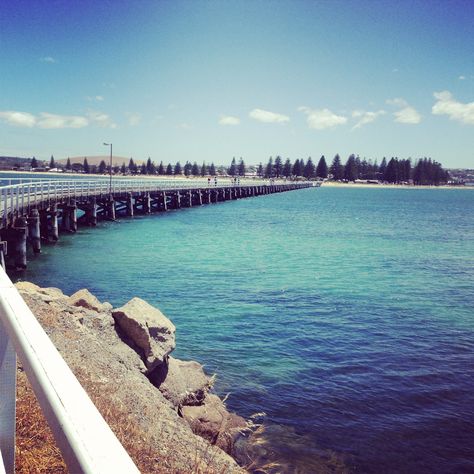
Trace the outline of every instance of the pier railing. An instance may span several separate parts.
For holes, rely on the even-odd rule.
[[[99,178],[97,179],[75,179],[67,180],[61,179],[31,180],[24,182],[19,182],[0,187],[0,220],[5,219],[8,214],[35,205],[40,202],[65,198],[81,198],[85,196],[132,193],[142,193],[172,190],[183,190],[199,188],[220,188],[258,186],[271,186],[290,183],[290,181],[280,180],[269,180],[255,179],[238,181],[222,178],[217,180],[197,179],[140,179],[114,178],[111,183],[108,178]],[[309,184],[303,183],[292,183],[304,187]]]
[[[75,473],[125,473],[140,473],[128,454],[113,433],[32,313],[2,268],[0,266],[0,472],[14,473],[15,443],[16,358],[18,355],[70,472]]]

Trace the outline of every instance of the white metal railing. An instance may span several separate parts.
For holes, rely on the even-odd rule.
[[[117,439],[30,310],[1,266],[0,268],[0,472],[14,473],[16,374],[16,353],[19,357],[65,461],[71,473],[127,473],[140,473],[126,451]]]
[[[32,179],[25,182],[20,182],[0,187],[0,219],[5,220],[9,213],[49,200],[56,200],[64,198],[80,198],[91,195],[102,195],[126,193],[141,193],[171,190],[182,190],[198,188],[266,186],[292,183],[302,187],[309,185],[303,182],[294,182],[282,180],[246,179],[237,182],[230,178],[206,179],[141,179],[114,178],[111,183],[108,178],[99,178],[97,179],[72,179],[68,180],[62,179]]]

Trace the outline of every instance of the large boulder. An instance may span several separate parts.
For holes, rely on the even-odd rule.
[[[217,395],[211,394],[207,394],[202,405],[196,406],[182,406],[181,413],[183,417],[190,425],[194,433],[199,435],[207,439],[213,444],[215,444],[228,453],[232,453],[232,448],[237,437],[248,429],[245,419],[233,413],[228,412],[223,402]]]
[[[183,405],[197,405],[202,402],[213,383],[213,378],[208,376],[204,373],[203,366],[197,362],[193,361],[183,361],[169,356],[168,363],[160,366],[149,375],[150,380],[175,407],[180,407]]]
[[[111,309],[113,307],[108,303],[102,303],[92,294],[86,289],[81,289],[69,297],[68,302],[71,306],[82,307],[93,311],[100,312],[104,312]]]
[[[123,306],[112,311],[112,315],[125,336],[127,338],[131,340],[133,344],[141,350],[144,362],[149,372],[153,371],[157,367],[165,362],[167,357],[175,347],[175,327],[170,320],[163,315],[160,311],[141,299],[135,297]]]

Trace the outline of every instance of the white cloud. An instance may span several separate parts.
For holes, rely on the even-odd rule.
[[[93,101],[101,102],[105,100],[103,96],[99,95],[92,97],[91,96],[87,96],[86,98],[88,101],[95,102]]]
[[[266,123],[284,123],[290,120],[288,116],[281,114],[256,108],[252,110],[249,114],[250,117],[258,121]]]
[[[221,116],[221,117],[219,120],[219,124],[222,125],[229,125],[233,126],[241,124],[240,123],[240,119],[236,117],[232,116]]]
[[[458,79],[461,80],[466,80],[466,77],[464,75],[460,75]]]
[[[141,115],[138,113],[129,113],[128,116],[128,122],[130,126],[136,126],[140,123],[141,119]]]
[[[338,115],[327,108],[314,110],[303,106],[298,108],[299,111],[304,112],[307,116],[307,121],[308,127],[313,129],[320,130],[331,128],[336,126],[345,124],[347,121],[347,117],[340,115]]]
[[[39,59],[41,62],[48,63],[53,64],[51,63],[56,63],[57,61],[56,59],[50,56],[40,57]]]
[[[86,127],[89,123],[86,117],[78,116],[68,116],[52,114],[43,112],[37,120],[36,124],[39,128],[48,129],[75,128],[81,128]]]
[[[21,127],[31,127],[35,126],[36,122],[35,116],[31,114],[26,112],[12,111],[0,111],[0,118],[10,125]]]
[[[114,129],[118,126],[111,120],[110,116],[102,112],[96,111],[89,111],[87,115],[89,120],[93,123],[102,128],[109,128]]]
[[[192,128],[193,127],[189,124],[185,122],[184,122],[180,124],[179,123],[179,128],[186,130],[188,130]]]
[[[435,115],[447,115],[450,120],[458,121],[464,124],[474,125],[474,102],[466,103],[462,103],[456,100],[449,91],[442,91],[440,92],[435,92],[434,96],[438,101],[432,106],[432,113]]]
[[[380,116],[386,114],[385,110],[372,111],[368,111],[356,110],[352,112],[352,118],[357,119],[357,123],[352,127],[352,130],[359,128],[376,120]]]
[[[409,105],[407,101],[401,98],[395,98],[393,99],[389,99],[385,102],[388,104],[396,107],[400,107],[400,109],[392,114],[395,116],[395,122],[406,124],[417,124],[421,122],[421,116],[417,110],[413,107]]]
[[[116,128],[116,124],[112,122],[111,118],[107,115],[100,112],[89,112],[87,116],[69,115],[62,115],[45,112],[42,112],[36,116],[30,113],[15,111],[0,111],[0,118],[10,125],[22,127],[35,127],[43,129],[58,129],[71,128],[76,129],[83,128],[92,124],[108,128]]]

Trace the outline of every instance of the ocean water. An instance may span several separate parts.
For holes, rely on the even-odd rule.
[[[57,286],[69,294],[85,286],[101,299],[119,306],[136,295],[157,306],[177,325],[177,357],[201,361],[209,373],[218,373],[216,389],[221,394],[230,393],[226,405],[244,416],[265,411],[265,440],[257,456],[281,463],[273,472],[436,473],[474,473],[474,192],[469,190],[423,189],[357,189],[321,187],[236,201],[101,224],[95,229],[81,228],[75,236],[62,236],[58,245],[45,247],[39,257],[32,256],[24,278],[44,286]]]

